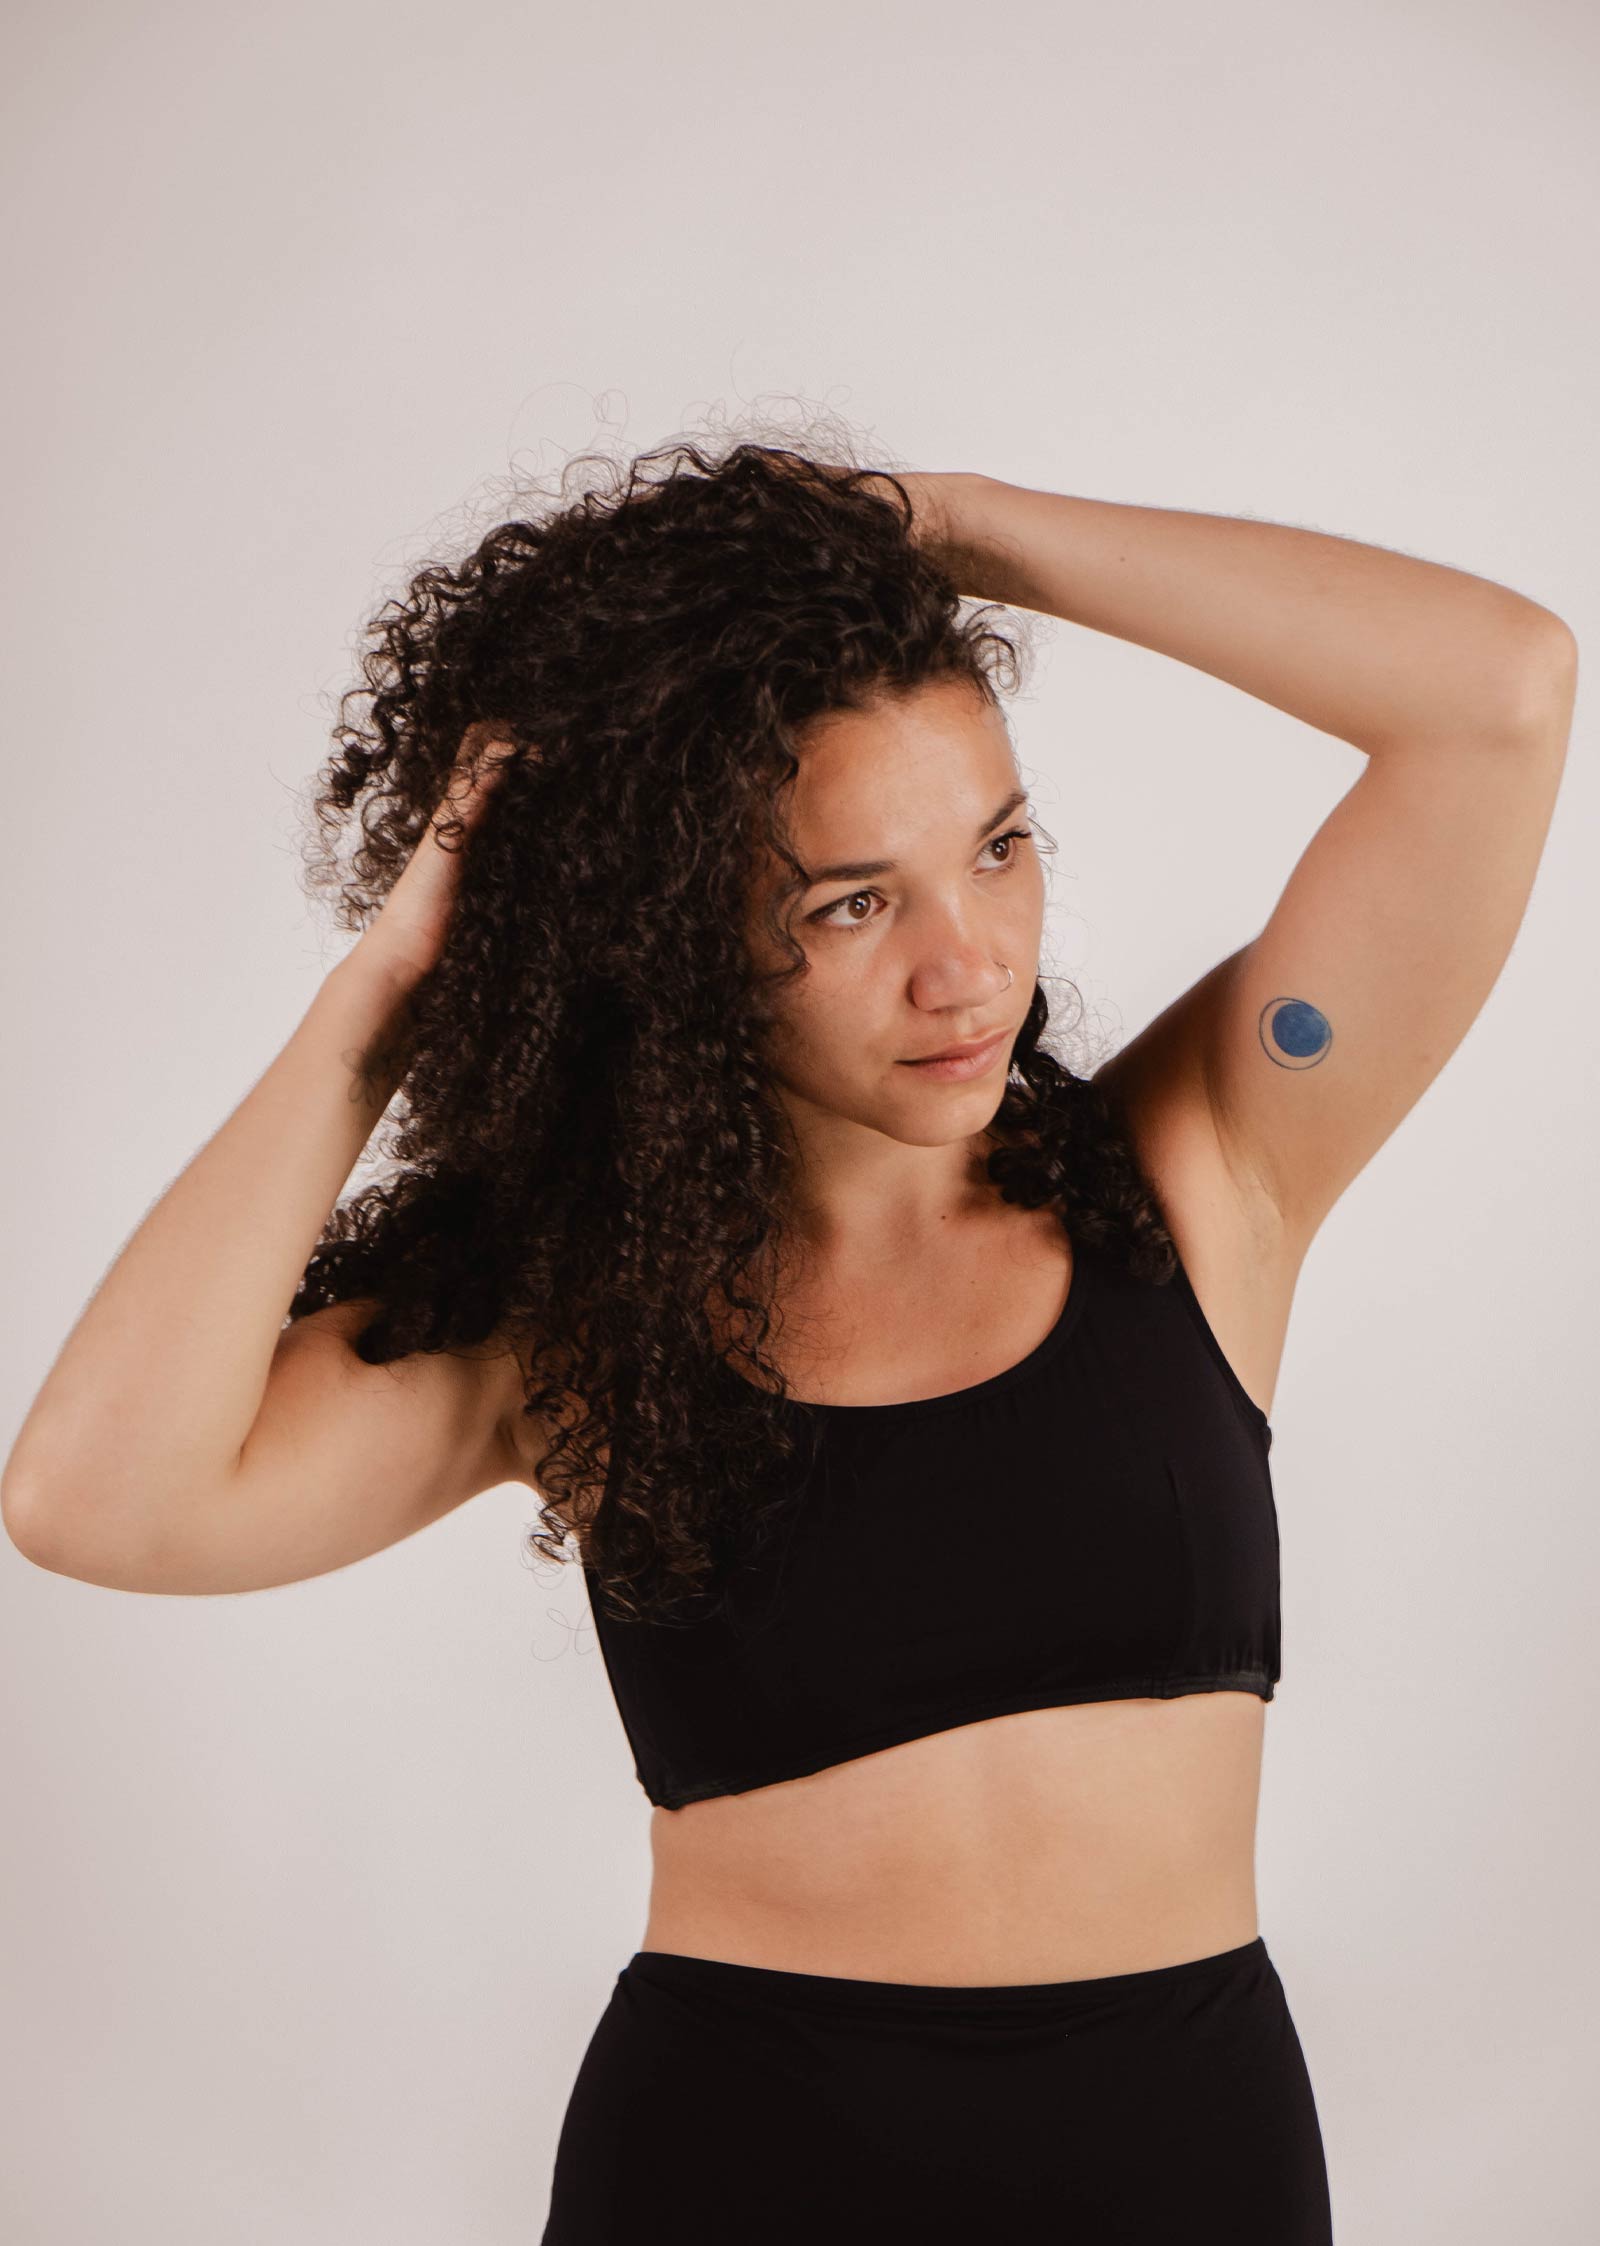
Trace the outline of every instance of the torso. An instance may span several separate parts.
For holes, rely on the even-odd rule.
[[[809,1973],[944,1984],[1033,1982],[1142,1970],[1235,1947],[1256,1937],[1255,1836],[1266,1704],[1249,1692],[1213,1691],[1165,1700],[1124,1700],[1032,1710],[965,1724],[768,1787],[651,1812],[653,1883],[640,1947]],[[1025,1356],[1049,1328],[1066,1294],[1072,1248],[1056,1216],[996,1202],[994,1237],[948,1252],[941,1268],[896,1279],[897,1303],[864,1304],[846,1357],[834,1370],[775,1351],[797,1394],[843,1402],[937,1393],[983,1379]],[[1140,1104],[1125,1086],[1127,1120],[1207,1319],[1248,1392],[1269,1415],[1301,1250],[1285,1239],[1267,1204],[1229,1171],[1208,1118],[1175,1097]],[[957,1305],[935,1334],[905,1304]]]

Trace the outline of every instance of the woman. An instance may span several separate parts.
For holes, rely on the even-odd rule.
[[[1278,1544],[1268,1418],[1296,1274],[1317,1225],[1465,1035],[1516,933],[1558,787],[1575,682],[1572,635],[1546,610],[1493,583],[1309,531],[1068,498],[975,476],[892,476],[743,442],[647,455],[620,485],[501,528],[376,620],[366,727],[347,726],[316,808],[329,841],[359,812],[356,854],[314,861],[358,937],[269,1071],[134,1234],[50,1372],[6,1469],[7,1528],[42,1566],[138,1590],[239,1591],[348,1565],[510,1478],[541,1495],[540,1551],[581,1556],[611,1683],[653,1817],[650,1915],[582,2056],[558,2147],[546,2246],[638,2239],[1200,2240],[1303,2246],[1332,2237],[1323,2143],[1303,2051],[1257,1922],[1252,1851],[1265,1710],[1279,1676]],[[1362,749],[1369,763],[1304,852],[1270,919],[1090,1079],[1046,1049],[1041,855],[995,682],[1016,675],[1014,642],[962,594],[1057,614],[1206,669]],[[331,1208],[395,1090],[394,1175]]]

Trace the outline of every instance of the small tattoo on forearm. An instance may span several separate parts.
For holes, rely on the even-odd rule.
[[[1267,1001],[1259,1016],[1259,1033],[1266,1052],[1280,1067],[1302,1070],[1319,1064],[1331,1048],[1332,1036],[1330,1022],[1319,1009],[1304,999],[1280,996]]]

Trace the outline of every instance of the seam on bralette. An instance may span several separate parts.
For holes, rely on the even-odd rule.
[[[1247,1432],[1260,1443],[1264,1437],[1264,1449],[1271,1450],[1272,1422],[1246,1388],[1216,1335],[1194,1289],[1186,1268],[1175,1249],[1174,1277],[1189,1320],[1211,1359]]]

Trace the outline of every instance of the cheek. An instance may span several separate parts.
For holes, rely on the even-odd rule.
[[[802,1000],[792,1006],[777,1027],[776,1048],[790,1072],[809,1078],[834,1078],[847,1067],[853,1039],[845,1025],[849,1018],[842,1006],[813,985]]]
[[[1045,869],[1039,853],[1035,850],[1029,853],[1028,863],[1019,872],[1013,887],[1013,893],[1021,910],[1032,916],[1042,915],[1046,892]]]
[[[871,1021],[858,991],[823,972],[814,971],[802,987],[794,992],[772,1031],[769,1049],[776,1067],[800,1089],[837,1086],[859,1078],[872,1047]]]

